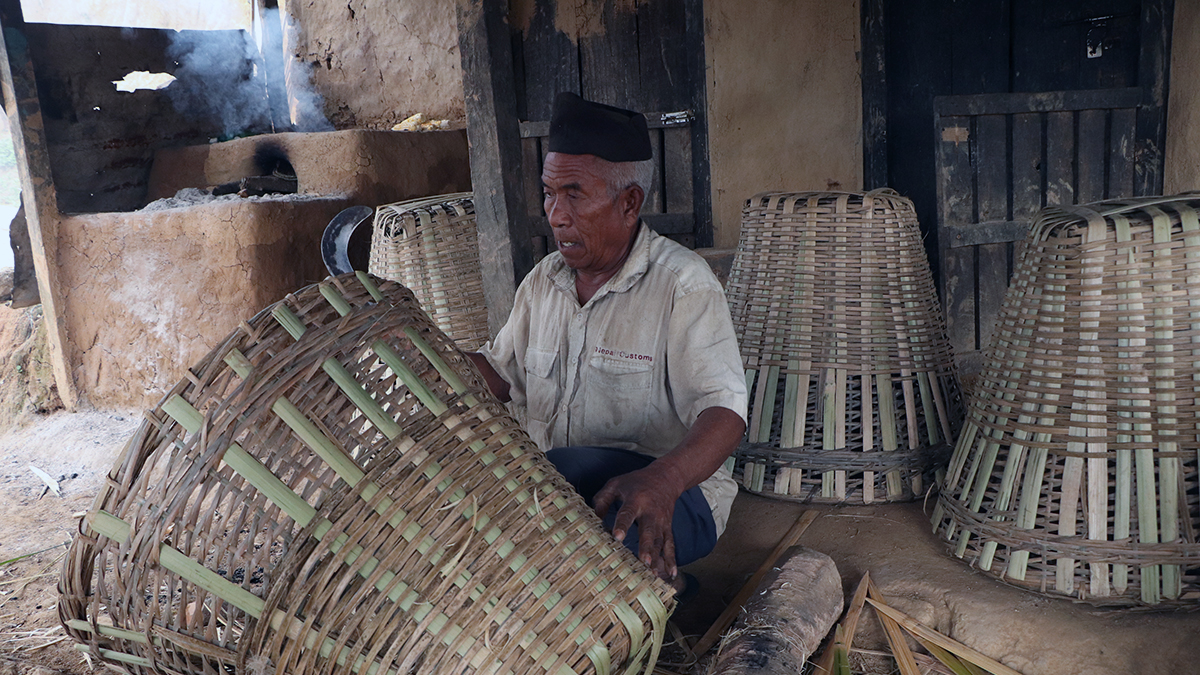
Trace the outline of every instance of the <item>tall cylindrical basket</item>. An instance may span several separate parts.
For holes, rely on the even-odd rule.
[[[651,671],[662,641],[674,592],[605,531],[601,522],[491,395],[466,357],[431,323],[408,290],[359,272],[330,279],[294,294],[249,320],[204,359],[154,408],[124,450],[69,550],[60,581],[59,615],[69,634],[93,657],[136,675],[173,673],[191,675],[530,673],[551,675]]]
[[[411,290],[439,328],[465,350],[476,350],[488,340],[489,336],[474,205],[472,193],[466,192],[427,197],[377,207],[373,228],[369,270],[374,275],[399,282]]]
[[[1004,581],[1047,594],[1074,597],[1100,604],[1193,605],[1200,597],[1200,477],[1197,470],[1200,435],[1200,194],[1045,208],[1035,221],[1018,264],[932,520],[953,554]]]
[[[961,398],[954,364],[912,203],[889,189],[865,193],[764,193],[749,199],[743,212],[741,238],[726,288],[735,327],[738,332],[751,399],[747,438],[735,454],[735,470],[747,490],[774,497],[817,502],[871,502],[909,500],[923,493],[923,475],[947,455],[961,418]]]

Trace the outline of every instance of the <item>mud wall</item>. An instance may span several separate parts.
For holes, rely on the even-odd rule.
[[[358,204],[371,205],[415,197],[471,189],[464,131],[411,134],[396,132],[344,131],[323,133],[270,135],[161,152],[153,170],[156,188],[167,196],[180,188],[209,185],[244,176],[258,141],[273,140],[286,148],[305,194],[208,203],[166,210],[69,216],[59,222],[58,259],[67,337],[67,353],[74,381],[84,401],[100,409],[151,407],[240,322],[293,291],[327,276],[320,254],[320,237],[327,224],[341,209]]]
[[[762,0],[750,14],[742,4],[707,0],[704,4],[708,69],[708,118],[714,218],[715,248],[736,246],[740,227],[740,214],[744,201],[755,193],[770,190],[859,190],[862,176],[861,83],[858,59],[860,14],[859,3],[836,0]]]
[[[325,277],[319,251],[321,233],[330,219],[349,203],[343,198],[294,198],[287,200],[222,202],[154,212],[95,214],[68,217],[60,223],[59,261],[65,298],[64,312],[69,340],[68,354],[76,385],[85,400],[100,409],[149,408],[197,362],[243,320],[294,290]]]
[[[1175,5],[1168,104],[1164,188],[1165,195],[1192,190],[1200,190],[1200,3],[1179,1]]]
[[[418,111],[433,119],[448,119],[460,127],[466,123],[455,5],[455,0],[423,0],[419,2],[380,2],[376,0],[309,0],[281,2],[281,6],[293,17],[298,25],[290,51],[301,64],[309,67],[313,85],[325,98],[325,114],[336,128],[388,129]]]

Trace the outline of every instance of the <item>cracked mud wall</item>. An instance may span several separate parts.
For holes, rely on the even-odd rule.
[[[297,41],[291,52],[298,61],[309,66],[313,85],[325,99],[325,113],[335,128],[388,129],[419,111],[434,119],[447,119],[459,127],[466,125],[455,0],[428,0],[420,2],[374,2],[370,0],[310,0],[281,3],[298,24]]]
[[[1200,2],[1176,2],[1171,52],[1170,81],[1168,89],[1167,134],[1166,139],[1164,189],[1166,195],[1192,190],[1200,190]]]
[[[768,0],[756,3],[752,18],[741,4],[708,0],[704,4],[708,78],[707,89],[715,248],[736,247],[740,230],[740,213],[745,200],[756,193],[768,190],[859,190],[862,181],[861,86],[859,59],[860,3],[837,0]]]
[[[152,406],[198,361],[244,320],[298,288],[322,279],[326,274],[319,252],[320,236],[330,219],[349,204],[345,198],[290,199],[224,202],[146,213],[92,214],[65,218],[60,226],[59,262],[64,293],[69,355],[76,384],[87,402],[100,409],[144,408]]]

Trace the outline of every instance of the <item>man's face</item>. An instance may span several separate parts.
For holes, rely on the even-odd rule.
[[[545,210],[558,248],[568,266],[577,271],[593,275],[616,274],[627,256],[641,203],[640,188],[625,189],[614,199],[609,193],[602,167],[604,161],[592,155],[571,155],[551,152],[546,156],[542,176]]]

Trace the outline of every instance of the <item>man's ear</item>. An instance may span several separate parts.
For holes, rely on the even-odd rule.
[[[637,222],[640,212],[645,200],[645,193],[641,187],[635,184],[629,187],[623,192],[620,203],[622,216],[627,221]]]

